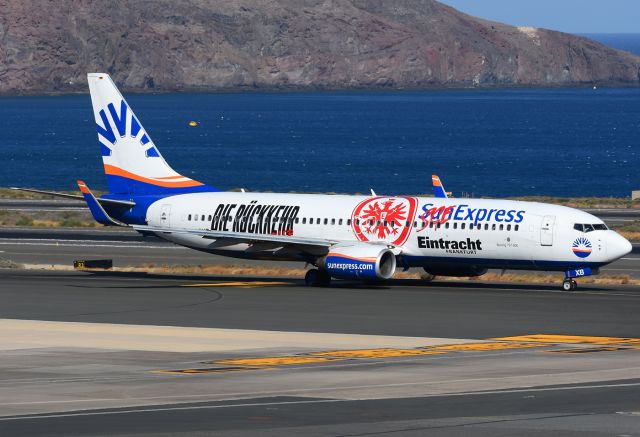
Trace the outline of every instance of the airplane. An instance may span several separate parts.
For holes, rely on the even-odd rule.
[[[84,199],[96,221],[106,226],[127,226],[145,235],[153,235],[182,246],[213,254],[246,259],[300,261],[315,266],[306,272],[305,283],[311,286],[328,286],[333,278],[377,282],[392,278],[397,269],[421,268],[432,276],[481,276],[489,269],[510,269],[564,272],[562,290],[569,291],[577,287],[576,278],[597,274],[600,267],[619,259],[631,251],[632,245],[597,217],[580,210],[550,204],[508,200],[435,198],[406,196],[358,195],[285,194],[246,192],[226,192],[183,175],[171,168],[107,73],[89,73],[88,81],[100,148],[109,192],[97,199],[83,181],[77,181],[82,196],[28,189],[35,192]]]

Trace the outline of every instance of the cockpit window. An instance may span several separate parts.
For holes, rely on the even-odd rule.
[[[603,223],[597,224],[583,224],[578,223],[574,224],[574,229],[583,232],[587,233],[590,232],[597,230],[608,230],[607,226]]]

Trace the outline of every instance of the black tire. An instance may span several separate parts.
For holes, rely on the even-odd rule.
[[[331,277],[326,270],[320,269],[318,271],[318,281],[316,285],[317,286],[329,286],[331,282]]]
[[[317,286],[319,271],[316,269],[311,269],[306,272],[305,277],[305,284],[308,286]]]
[[[574,289],[573,285],[573,281],[568,280],[564,280],[562,285],[562,289],[565,291],[570,291]]]

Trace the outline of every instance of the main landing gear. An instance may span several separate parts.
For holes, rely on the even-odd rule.
[[[311,269],[306,272],[305,278],[305,284],[309,286],[320,287],[329,286],[331,282],[331,277],[326,270],[320,269]]]

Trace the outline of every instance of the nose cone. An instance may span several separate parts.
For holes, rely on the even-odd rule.
[[[633,248],[631,243],[625,238],[616,232],[612,231],[610,236],[607,242],[607,252],[612,261],[620,258],[626,255],[631,252]]]

